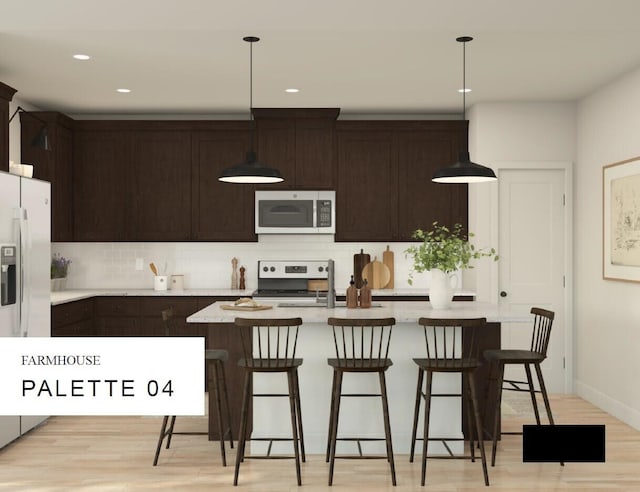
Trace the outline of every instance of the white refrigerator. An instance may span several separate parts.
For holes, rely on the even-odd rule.
[[[0,171],[0,337],[49,337],[51,333],[50,301],[51,225],[50,183],[35,179],[22,177]],[[14,440],[47,418],[43,416],[0,416],[0,447]]]

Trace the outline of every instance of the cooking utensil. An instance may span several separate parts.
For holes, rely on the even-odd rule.
[[[374,257],[374,261],[368,264],[363,268],[362,275],[362,280],[366,279],[370,288],[375,289],[382,289],[387,285],[390,279],[390,272],[387,266],[381,262],[377,261],[377,257]]]
[[[149,265],[149,266],[151,270],[154,274],[156,276],[158,275],[158,271],[154,263],[152,261]]]
[[[362,273],[363,269],[370,261],[370,255],[363,252],[363,249],[361,249],[360,253],[354,254],[354,279],[356,288],[361,288],[363,283]]]
[[[383,253],[383,256],[382,260],[384,265],[386,265],[390,273],[390,277],[389,281],[384,288],[389,289],[394,289],[394,253],[389,249],[389,245],[387,245],[386,249]]]
[[[257,311],[271,309],[274,307],[271,305],[263,305],[249,306],[227,305],[220,305],[221,309],[225,310],[240,311]]]

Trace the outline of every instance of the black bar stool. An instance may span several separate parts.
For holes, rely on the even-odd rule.
[[[392,329],[395,324],[395,318],[361,319],[328,318],[328,323],[333,329],[333,334],[337,358],[326,361],[333,369],[333,377],[326,461],[330,462],[328,485],[332,486],[335,458],[385,458],[389,462],[392,484],[396,486],[396,478],[389,416],[385,372],[393,363],[388,357],[389,347]],[[338,426],[341,397],[381,397],[385,438],[344,437],[338,437]],[[381,393],[342,393],[342,385],[344,373],[378,373]],[[366,456],[362,454],[361,441],[382,441],[386,441],[386,456]],[[336,444],[338,440],[358,442],[359,456],[336,456]]]
[[[207,374],[208,390],[215,393],[215,409],[218,423],[220,448],[222,464],[226,467],[225,436],[229,438],[230,447],[233,448],[233,437],[231,427],[231,416],[228,397],[224,364],[228,359],[228,351],[219,349],[206,349],[205,354],[205,359]],[[176,416],[164,416],[153,462],[153,466],[157,465],[163,442],[166,438],[166,449],[169,449],[173,435],[208,435],[207,431],[178,431],[174,430]],[[174,313],[172,308],[161,311],[165,329],[165,336],[176,334]],[[222,410],[225,406],[227,427],[224,431]]]
[[[418,378],[411,445],[410,462],[413,462],[417,431],[421,399],[425,399],[421,480],[421,485],[425,486],[427,458],[452,459],[470,459],[475,462],[474,441],[474,433],[477,438],[481,456],[485,486],[489,485],[484,444],[481,436],[482,428],[476,393],[474,373],[480,365],[476,355],[475,332],[486,324],[486,318],[462,319],[442,319],[420,318],[418,322],[424,329],[427,357],[413,359],[418,366]],[[459,438],[429,438],[429,422],[431,402],[431,397],[454,397],[462,396],[468,398],[474,415],[468,414],[470,455],[454,455],[446,442],[461,439]],[[467,381],[465,394],[432,394],[432,379],[434,373],[460,373]],[[427,456],[429,440],[442,442],[450,454],[441,456]],[[422,393],[422,388],[425,372],[426,374],[426,390]],[[465,332],[463,344],[463,329]]]
[[[536,398],[536,393],[541,393],[549,422],[554,426],[554,422],[540,365],[546,358],[555,313],[541,308],[533,307],[530,312],[534,315],[534,319],[531,342],[529,350],[493,349],[484,351],[484,358],[491,363],[490,381],[497,403],[495,407],[492,449],[491,465],[495,467],[495,462],[498,436],[504,434],[512,434],[521,435],[523,432],[498,432],[502,394],[503,390],[523,392],[529,392],[531,399],[537,425],[541,424]],[[504,366],[513,364],[524,365],[527,381],[504,379]],[[530,365],[534,365],[539,385],[541,390],[535,390]]]
[[[300,317],[280,319],[259,319],[235,318],[235,324],[239,328],[244,357],[237,363],[245,370],[245,377],[242,408],[241,412],[239,438],[234,477],[234,485],[238,484],[240,464],[247,458],[294,458],[296,467],[297,485],[301,486],[301,476],[300,463],[305,461],[304,441],[301,414],[298,369],[303,363],[303,359],[295,357],[299,327],[303,324]],[[252,397],[289,397],[292,438],[273,437],[247,438],[249,404]],[[288,393],[252,393],[253,373],[287,373]],[[246,440],[270,441],[267,456],[245,455]],[[293,441],[294,456],[270,456],[272,441]]]

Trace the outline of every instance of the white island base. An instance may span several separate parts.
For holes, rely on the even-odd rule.
[[[495,305],[473,302],[455,302],[452,310],[432,310],[427,302],[382,302],[382,307],[369,309],[323,308],[277,308],[255,312],[236,312],[224,310],[214,303],[186,319],[191,323],[230,323],[237,317],[258,318],[302,317],[303,321],[298,340],[297,356],[305,360],[299,371],[302,417],[306,454],[322,454],[326,453],[332,373],[326,359],[336,356],[332,331],[326,323],[327,317],[366,318],[396,317],[396,325],[393,329],[389,355],[394,364],[386,373],[390,420],[394,453],[409,454],[418,371],[412,359],[426,356],[424,333],[417,323],[419,317],[465,318],[484,317],[491,322],[528,322],[532,318],[528,312],[506,312]],[[341,406],[338,437],[384,437],[381,398],[353,398],[343,397]],[[288,398],[256,398],[253,402],[253,437],[291,437],[291,427]],[[434,397],[431,404],[430,437],[462,438],[462,406],[460,397]],[[378,374],[348,374],[344,377],[342,393],[363,392],[379,393]],[[254,393],[287,393],[286,377],[281,374],[254,374]],[[461,376],[457,374],[434,374],[432,393],[461,393]],[[385,454],[385,442],[361,442],[363,454]],[[338,442],[337,454],[358,454],[357,442]],[[291,442],[273,442],[272,454],[292,454]],[[268,442],[253,441],[251,453],[266,452]],[[429,443],[429,454],[447,453],[440,442]],[[447,444],[456,453],[462,453],[463,441],[452,441]],[[422,435],[423,403],[418,428],[418,438]],[[416,454],[421,454],[421,440],[416,445]]]

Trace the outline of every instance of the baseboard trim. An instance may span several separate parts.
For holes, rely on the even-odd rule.
[[[624,403],[614,399],[598,390],[580,381],[575,381],[576,394],[587,401],[593,404],[627,424],[640,431],[640,411],[629,406]]]

